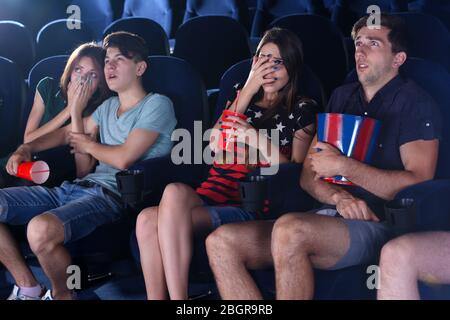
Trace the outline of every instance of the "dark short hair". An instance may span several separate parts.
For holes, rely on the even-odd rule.
[[[106,51],[109,48],[117,48],[121,54],[130,59],[132,59],[136,62],[144,61],[147,62],[149,51],[145,40],[141,37],[135,34],[128,32],[122,31],[118,31],[110,34],[105,37],[103,41],[103,47]]]
[[[382,13],[380,25],[389,29],[388,38],[391,44],[393,53],[403,52],[407,53],[408,49],[408,35],[406,25],[403,19],[397,16],[384,13]],[[352,29],[351,36],[354,41],[358,33],[362,28],[367,26],[367,21],[369,17],[368,15],[359,19],[354,25]]]

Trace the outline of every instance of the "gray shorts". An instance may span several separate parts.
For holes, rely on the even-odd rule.
[[[387,226],[386,222],[376,222],[368,221],[339,218],[346,225],[349,231],[350,239],[350,245],[348,250],[340,260],[333,266],[326,270],[337,270],[356,265],[372,263],[377,261],[383,245],[391,239],[393,235],[391,229]],[[325,208],[327,209],[320,209],[313,211],[317,214],[321,214],[331,216],[335,216],[337,213],[336,209]]]

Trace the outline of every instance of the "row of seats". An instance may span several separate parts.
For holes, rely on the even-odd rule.
[[[125,0],[122,17],[139,16],[146,17],[159,22],[163,27],[169,37],[173,38],[179,25],[194,17],[209,15],[223,15],[231,17],[241,23],[250,33],[252,37],[260,37],[262,33],[270,22],[284,15],[302,13],[322,15],[330,18],[346,35],[350,30],[352,25],[359,17],[365,14],[368,6],[377,4],[383,12],[404,12],[409,11],[430,13],[441,18],[446,25],[450,26],[449,20],[450,9],[446,0],[365,0],[361,1],[343,0],[262,0],[255,1],[243,0],[224,0],[220,1],[208,0],[165,1],[157,0],[144,1],[139,0]]]
[[[220,79],[226,70],[237,62],[250,58],[248,39],[242,26],[231,18],[219,16],[206,16],[191,19],[180,28],[177,34],[177,43],[173,52],[174,56],[184,59],[198,70],[205,84],[207,89],[218,88]],[[318,78],[323,88],[323,94],[318,101],[325,103],[333,89],[343,82],[347,73],[351,68],[347,64],[354,61],[350,46],[345,46],[345,41],[334,25],[328,19],[315,15],[300,14],[283,17],[274,21],[270,26],[278,26],[289,29],[298,35],[303,44],[303,54],[305,63]],[[411,48],[410,56],[419,57],[442,64],[450,71],[450,36],[447,31],[438,28],[433,17],[421,14],[401,13],[411,31],[418,25]],[[151,20],[144,18],[125,18],[115,22],[105,30],[105,35],[113,31],[126,30],[140,34],[150,43],[151,55],[166,55],[168,48],[167,38],[159,25]],[[45,49],[54,48],[55,52],[48,52],[48,55],[69,53],[73,47],[69,44],[89,41],[81,33],[70,31],[66,28],[67,20],[52,22],[48,32],[40,32],[39,39],[46,44]],[[12,57],[20,68],[26,63],[22,59],[32,46],[24,42],[24,46],[0,46],[0,56]],[[26,29],[14,22],[0,22],[0,42],[6,42],[8,37],[18,40],[20,32],[26,33]],[[29,78],[29,86],[33,95],[35,86],[40,79]],[[29,110],[22,112],[21,123],[25,122]],[[210,104],[214,106],[217,96],[211,95]],[[57,42],[58,46],[54,45],[54,38],[62,39]],[[305,30],[315,30],[316,32],[305,32]],[[18,142],[8,139],[14,145]],[[75,38],[77,34],[81,35],[79,39]],[[156,46],[159,40],[161,47]],[[433,30],[432,34],[426,30]],[[210,115],[214,110],[210,108]],[[9,50],[8,54],[2,53]]]
[[[448,2],[444,0],[366,0],[362,1],[342,0],[261,0],[257,1],[235,0],[225,0],[221,1],[209,0],[97,0],[39,0],[28,3],[24,0],[18,0],[14,2],[7,0],[0,0],[0,20],[12,20],[20,22],[27,26],[34,37],[45,24],[56,19],[66,18],[74,12],[66,9],[73,4],[79,6],[81,10],[79,18],[85,22],[93,32],[97,40],[101,39],[104,28],[119,17],[145,17],[154,21],[162,26],[169,38],[174,38],[179,25],[194,17],[209,15],[219,15],[228,16],[243,24],[252,37],[260,37],[271,21],[286,15],[302,13],[322,15],[330,19],[344,34],[348,34],[354,22],[361,16],[365,14],[369,5],[378,5],[381,10],[388,12],[404,12],[409,11],[429,13],[441,18],[443,23],[448,26],[450,22],[450,10]]]
[[[252,52],[248,36],[244,28],[232,18],[221,16],[204,16],[191,19],[182,25],[176,33],[173,55],[186,60],[199,70],[208,89],[218,88],[220,77],[230,66],[237,62],[250,57]],[[296,14],[282,17],[272,22],[268,27],[278,26],[289,29],[296,33],[302,41],[305,61],[322,81],[327,95],[342,82],[346,74],[353,66],[353,42],[342,36],[338,28],[328,19],[321,16],[306,14]],[[0,47],[0,55],[15,61],[24,74],[28,74],[29,69],[35,62],[46,57],[61,54],[68,54],[79,44],[93,39],[93,35],[85,24],[80,21],[80,29],[71,30],[66,27],[70,21],[61,19],[49,23],[38,33],[36,55],[34,48],[34,43],[27,29],[18,22],[0,21],[0,43],[7,43]],[[410,33],[414,38],[411,42],[410,56],[423,58],[441,64],[450,70],[450,34],[436,17],[417,13],[399,13],[406,22]],[[151,55],[169,55],[169,41],[161,26],[154,21],[146,18],[132,17],[119,19],[111,24],[103,31],[103,35],[120,30],[129,31],[140,35],[147,41]]]
[[[34,36],[47,23],[53,20],[68,17],[67,6],[74,4],[81,8],[82,20],[89,25],[99,40],[105,27],[118,17],[126,17],[137,16],[149,18],[157,22],[162,26],[169,38],[173,38],[179,25],[194,17],[208,15],[223,15],[228,16],[242,23],[252,36],[259,37],[269,23],[275,19],[288,14],[300,13],[317,14],[329,17],[344,33],[348,33],[355,19],[366,13],[368,5],[378,5],[383,11],[392,12],[412,11],[429,13],[437,16],[449,27],[450,6],[446,0],[365,0],[361,1],[345,0],[225,0],[218,1],[214,0],[71,0],[38,0],[34,1],[22,0],[11,1],[7,0],[0,0],[1,9],[0,20],[13,20],[18,21],[26,25]]]

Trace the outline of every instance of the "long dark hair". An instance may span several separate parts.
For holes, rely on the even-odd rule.
[[[262,47],[270,42],[277,46],[289,77],[288,83],[281,89],[274,104],[275,107],[265,112],[262,122],[263,121],[270,118],[277,112],[279,108],[286,108],[289,114],[298,99],[298,91],[299,79],[303,64],[303,53],[301,41],[299,39],[294,33],[289,30],[276,27],[265,32],[256,50],[256,56],[259,56]],[[253,99],[253,103],[263,99],[264,93],[262,86]]]
[[[65,100],[67,100],[67,94],[68,86],[72,72],[75,67],[83,57],[90,57],[99,70],[98,78],[99,82],[98,87],[88,103],[89,106],[97,106],[112,95],[106,82],[104,72],[104,64],[105,50],[100,46],[93,42],[91,43],[86,43],[81,45],[73,51],[68,60],[60,80],[60,86],[62,95]]]

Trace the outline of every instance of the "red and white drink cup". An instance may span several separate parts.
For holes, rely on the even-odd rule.
[[[233,128],[230,126],[230,122],[234,122],[227,117],[231,116],[238,117],[243,120],[247,122],[247,116],[244,114],[227,109],[223,111],[221,118],[222,123],[221,126],[222,131],[219,137],[219,143],[218,145],[220,149],[229,152],[235,151],[236,145],[235,147],[235,143],[230,143],[231,138],[235,135],[229,131]]]
[[[16,176],[33,182],[37,184],[41,184],[45,183],[48,179],[50,174],[49,166],[46,162],[39,160],[41,161],[29,162],[23,162],[18,166],[18,170]]]

